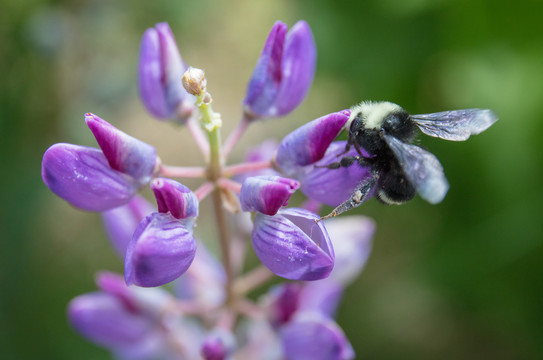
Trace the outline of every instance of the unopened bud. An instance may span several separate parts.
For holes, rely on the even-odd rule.
[[[182,82],[184,87],[187,91],[189,93],[193,95],[200,95],[206,91],[206,86],[207,82],[205,78],[205,72],[201,69],[189,67],[184,74],[182,78]]]

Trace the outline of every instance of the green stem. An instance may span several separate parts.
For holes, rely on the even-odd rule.
[[[210,150],[209,153],[209,162],[207,172],[207,176],[210,181],[215,183],[221,178],[222,174],[223,160],[221,152],[221,145],[220,128],[222,124],[221,120],[213,111],[211,107],[209,94],[203,93],[197,97],[197,103],[202,115],[201,124],[203,129],[207,132]],[[226,306],[232,306],[234,302],[233,295],[233,276],[230,252],[230,235],[222,202],[221,189],[216,185],[212,193],[213,204],[216,220],[223,265],[226,273],[226,282],[225,286],[226,298]]]

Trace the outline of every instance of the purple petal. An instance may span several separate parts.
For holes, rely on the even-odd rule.
[[[42,178],[45,184],[57,195],[75,206],[85,210],[96,211],[103,211],[126,204],[137,191],[138,185],[133,178],[111,168],[102,152],[98,149],[63,143],[52,145],[45,153],[42,162]]]
[[[186,111],[189,115],[192,110],[192,105],[186,104],[192,102],[191,98],[185,90],[182,85],[181,79],[186,69],[186,67],[180,55],[171,30],[167,23],[158,23],[155,28],[151,28],[146,31],[143,36],[141,45],[139,63],[139,88],[141,97],[144,104],[148,111],[155,116],[162,119],[167,119],[175,117],[180,109]]]
[[[340,156],[345,150],[346,141],[341,141],[330,144],[326,153],[322,159],[314,164],[303,168],[298,168],[292,176],[300,181],[301,185],[301,190],[307,197],[331,206],[336,206],[340,204],[351,196],[356,186],[362,181],[371,175],[370,169],[366,167],[362,167],[355,163],[346,168],[342,167],[335,169],[320,168],[315,166],[325,166],[333,162],[339,161],[342,156],[357,156],[358,154],[354,148],[345,154]]]
[[[339,112],[328,114],[310,122],[300,127],[289,134],[282,140],[277,151],[276,158],[276,163],[287,175],[291,175],[297,171],[299,167],[309,165],[315,163],[323,157],[328,147],[343,128],[348,119],[350,114],[350,110],[345,110]]]
[[[99,145],[112,168],[131,176],[138,180],[140,184],[148,183],[154,172],[157,160],[156,151],[154,147],[127,134],[119,130],[101,118],[88,112],[85,116],[86,123],[94,135]]]
[[[73,299],[70,303],[68,310],[68,316],[72,325],[81,335],[98,344],[109,348],[122,347],[137,344],[145,340],[146,337],[150,335],[153,325],[145,316],[126,307],[124,303],[114,296],[106,293],[96,292],[79,296]]]
[[[193,218],[198,216],[198,209],[199,203],[197,197],[185,186],[173,180],[164,178],[156,178],[151,182],[151,186],[156,198],[159,212],[164,213],[170,212],[172,216],[178,219]]]
[[[102,213],[102,218],[106,232],[111,243],[121,259],[124,259],[129,241],[130,241],[135,230],[143,218],[155,211],[152,205],[144,198],[136,194],[128,204],[112,209]]]
[[[325,225],[332,241],[334,247],[336,258],[336,264],[329,278],[345,286],[353,282],[363,269],[370,254],[372,245],[372,239],[375,232],[375,222],[369,218],[362,216],[349,216],[325,220]]]
[[[281,70],[283,51],[287,30],[287,25],[278,20],[273,26],[267,39],[263,50],[258,60],[249,83],[246,96],[244,103],[247,110],[255,115],[264,117],[270,116],[280,85],[282,74]]]
[[[317,313],[304,313],[281,329],[280,336],[284,356],[289,359],[304,360],[344,360],[353,359],[355,355],[351,345],[340,327],[332,320]]]
[[[318,280],[328,276],[334,266],[334,254],[328,234],[321,222],[317,223],[318,216],[306,210],[293,208],[280,211],[276,216],[270,216],[259,213],[255,216],[252,237],[253,247],[261,262],[277,275],[291,280]]]
[[[145,218],[140,224],[136,230],[133,237],[128,246],[125,261],[125,278],[128,285],[133,284],[144,287],[151,287],[163,285],[176,279],[186,271],[194,259],[196,248],[196,243],[192,234],[193,221],[176,219],[171,214],[153,213]]]
[[[278,94],[275,102],[278,116],[283,116],[289,113],[297,107],[305,97],[312,83],[315,71],[316,59],[316,45],[309,25],[304,21],[298,21],[291,29],[287,35],[281,67],[282,74],[282,78]]]
[[[243,211],[257,211],[270,216],[275,215],[280,208],[287,205],[292,194],[298,189],[300,185],[298,181],[277,176],[259,176],[246,178],[243,183],[241,189],[240,198],[241,206]]]

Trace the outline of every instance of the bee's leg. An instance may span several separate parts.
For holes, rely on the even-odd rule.
[[[341,160],[337,162],[333,162],[327,165],[315,165],[316,168],[320,168],[337,169],[341,167],[345,167],[345,168],[350,166],[356,162],[360,163],[362,160],[360,157],[356,156],[346,156],[341,159]]]
[[[355,208],[359,206],[363,203],[369,199],[375,186],[377,182],[377,176],[374,174],[373,176],[361,182],[355,189],[351,197],[344,202],[338,206],[329,214],[323,217],[316,221],[316,222],[324,220],[331,217],[334,217],[342,213]]]

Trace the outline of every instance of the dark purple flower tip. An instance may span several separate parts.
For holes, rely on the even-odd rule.
[[[341,131],[349,118],[350,113],[349,109],[339,112],[328,114],[310,122],[300,127],[289,134],[282,140],[277,151],[275,160],[278,166],[288,175],[294,174],[299,167],[309,165],[315,163],[323,157],[327,149],[332,142]]]
[[[57,195],[73,205],[82,209],[92,211],[103,211],[126,204],[137,191],[139,184],[131,177],[115,170],[110,167],[106,158],[99,149],[63,143],[52,145],[45,153],[42,162],[42,178],[45,184]]]
[[[173,180],[165,178],[156,178],[151,182],[151,186],[156,198],[159,212],[164,213],[170,212],[172,216],[178,219],[194,218],[198,216],[198,209],[199,203],[195,194],[187,187]]]
[[[202,344],[201,349],[201,354],[205,360],[224,360],[228,358],[234,352],[235,348],[235,339],[232,333],[222,329],[217,328],[208,334],[205,338]]]
[[[196,250],[196,244],[193,234],[193,219],[178,220],[170,214],[154,213],[145,218],[138,226],[128,246],[125,259],[125,280],[128,285],[133,284],[144,287],[150,287],[161,286],[174,280],[183,274],[190,266],[194,258]]]
[[[110,348],[125,347],[138,344],[145,340],[151,333],[153,324],[145,316],[126,307],[124,302],[117,297],[108,293],[98,292],[78,296],[71,301],[68,308],[68,317],[70,322],[77,332],[86,338],[102,346]]]
[[[148,215],[156,211],[152,205],[142,196],[136,195],[125,205],[111,209],[102,213],[102,218],[105,229],[109,239],[112,245],[120,257],[124,260],[128,244],[131,239],[134,232],[141,220]]]
[[[256,65],[249,83],[244,103],[246,113],[253,119],[260,118],[284,116],[296,108],[304,98],[312,83],[315,71],[316,57],[316,48],[311,29],[305,21],[298,21],[287,34],[287,25],[277,20],[272,28]]]
[[[284,356],[289,359],[304,360],[349,360],[355,357],[354,351],[352,347],[341,328],[332,320],[315,312],[308,312],[299,315],[292,321],[281,329],[280,334],[280,338]]]
[[[309,198],[320,202],[330,206],[337,206],[343,202],[351,196],[356,186],[365,179],[372,176],[369,168],[360,166],[356,163],[347,168],[341,167],[337,169],[329,169],[315,166],[325,166],[331,163],[336,162],[343,156],[359,156],[354,148],[342,155],[345,149],[346,141],[340,141],[331,143],[322,159],[314,164],[303,168],[298,168],[292,176],[301,182],[301,191]]]
[[[181,81],[183,74],[187,68],[181,57],[171,30],[167,23],[158,23],[155,28],[149,28],[143,35],[140,52],[139,63],[139,89],[141,98],[148,111],[159,119],[168,119],[175,118],[182,122],[188,119],[193,109],[193,99],[183,87]]]
[[[375,223],[372,219],[362,216],[348,216],[346,217],[329,219],[325,221],[325,225],[332,241],[334,248],[336,259],[336,264],[329,278],[345,286],[353,282],[363,269],[370,254],[372,245],[372,239],[375,232]]]
[[[125,133],[116,128],[106,121],[91,113],[85,114],[85,122],[94,135],[99,145],[112,168],[133,177],[142,185],[149,182],[155,170],[157,160],[156,149],[152,146]]]
[[[240,198],[241,206],[243,211],[257,211],[270,216],[275,215],[280,208],[287,205],[292,194],[300,187],[300,183],[295,180],[277,176],[258,176],[246,178],[241,186]]]
[[[321,222],[314,222],[320,217],[304,209],[291,208],[279,211],[276,216],[270,216],[259,213],[255,215],[252,237],[253,248],[262,263],[278,276],[293,280],[317,280],[325,278],[330,274],[334,265],[334,253],[329,236]]]

